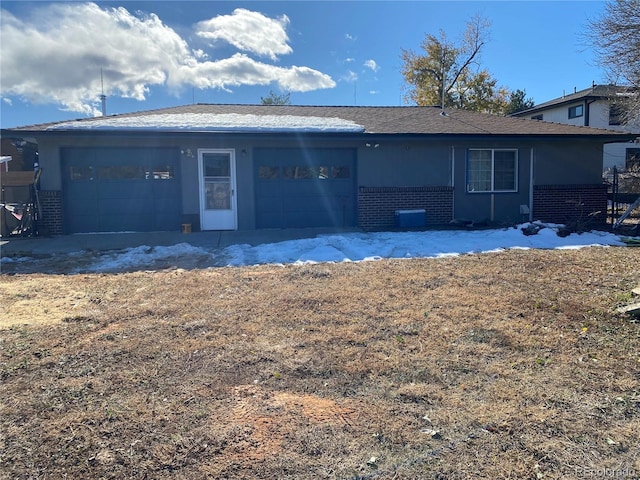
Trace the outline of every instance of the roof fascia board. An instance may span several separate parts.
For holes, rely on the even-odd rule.
[[[571,99],[565,99],[565,98],[544,103],[526,110],[521,111],[513,114],[511,116],[519,117],[519,116],[537,113],[542,111],[546,111],[553,108],[562,107],[567,105],[576,104],[587,101],[595,101],[603,99],[608,98],[608,97],[597,95],[586,95]]]
[[[638,134],[616,133],[550,134],[521,133],[523,134],[460,133],[387,133],[363,132],[226,132],[200,131],[168,131],[164,130],[152,131],[100,130],[79,131],[75,130],[35,131],[17,130],[2,130],[2,137],[64,138],[83,137],[90,135],[103,137],[146,138],[161,135],[165,138],[170,137],[189,139],[196,137],[211,137],[250,140],[263,140],[267,138],[279,138],[290,140],[303,138],[314,139],[324,139],[328,138],[361,141],[370,141],[374,138],[404,140],[438,140],[477,141],[483,139],[490,139],[494,141],[513,140],[535,140],[554,141],[570,139],[585,139],[601,141],[605,143],[614,143],[632,141],[637,138]]]

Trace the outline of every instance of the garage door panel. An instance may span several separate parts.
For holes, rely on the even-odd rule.
[[[306,227],[351,226],[356,225],[355,204],[355,149],[256,149],[254,156],[255,160],[256,196],[256,223],[259,228],[280,227]]]
[[[111,213],[109,214],[102,214],[100,217],[100,231],[108,232],[129,231],[151,231],[153,224],[152,216],[146,216],[142,217],[136,214],[121,213],[119,214]]]
[[[180,214],[181,210],[181,201],[177,198],[158,198],[154,203],[154,211],[159,214],[164,214],[165,215],[172,214],[170,215]]]
[[[73,213],[72,217],[79,216],[91,216],[95,217],[98,209],[98,202],[94,200],[95,201],[86,201],[78,202],[73,205]]]
[[[310,197],[327,196],[332,194],[332,192],[328,185],[320,185],[321,181],[300,181],[296,182],[287,182],[283,185],[283,189],[286,193],[287,196],[295,196]]]
[[[66,218],[66,226],[69,231],[74,233],[81,232],[97,232],[99,228],[99,224],[97,216],[94,209],[90,214],[84,214],[74,213],[73,215]]]
[[[133,199],[127,199],[116,198],[112,199],[102,199],[98,206],[98,216],[107,216],[116,214],[123,216],[139,216],[142,224],[146,223],[144,217],[153,212],[153,210],[149,210],[149,202],[143,202]]]
[[[61,153],[65,231],[70,233],[110,231],[134,231],[179,230],[181,221],[181,189],[178,175],[180,154],[178,149],[134,147],[130,148],[112,147],[108,148],[64,148]]]
[[[298,227],[303,228],[338,225],[340,224],[341,219],[335,215],[331,215],[325,210],[316,212],[308,211],[289,212],[286,218]]]
[[[112,200],[117,199],[136,202],[143,202],[152,203],[153,197],[152,192],[150,189],[138,186],[137,188],[133,185],[128,185],[119,187],[115,185],[109,185],[108,187],[100,186],[98,195],[100,199]]]

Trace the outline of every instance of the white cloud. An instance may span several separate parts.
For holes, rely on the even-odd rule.
[[[194,57],[198,59],[208,59],[209,57],[207,53],[200,49],[196,49],[192,51]]]
[[[166,87],[176,92],[184,87],[215,88],[226,89],[243,85],[265,85],[273,83],[288,91],[301,92],[334,87],[335,83],[329,75],[304,66],[281,67],[260,62],[238,53],[228,58],[211,61],[205,50],[191,49],[183,38],[154,14],[132,14],[123,8],[102,8],[93,3],[62,3],[35,5],[29,15],[19,19],[6,10],[1,11],[0,37],[2,52],[0,59],[0,94],[4,97],[18,97],[33,103],[53,103],[61,105],[63,109],[88,115],[100,115],[101,71],[103,76],[105,94],[144,100],[148,95],[151,87]],[[271,56],[289,51],[283,26],[289,21],[283,17],[272,21],[274,35],[280,31],[285,36],[269,45],[259,52]],[[245,48],[257,50],[258,46],[245,42]],[[241,17],[251,17],[246,10]],[[270,20],[258,13],[258,18]]]
[[[350,70],[344,75],[343,75],[342,79],[347,82],[350,83],[356,82],[358,80],[358,76],[357,73]]]
[[[292,49],[288,44],[289,39],[286,32],[286,27],[289,23],[289,19],[285,14],[277,19],[267,17],[260,13],[239,8],[234,10],[232,15],[221,15],[196,24],[198,36],[214,41],[224,41],[244,51],[268,57],[274,60],[280,55],[292,53]]]
[[[10,106],[12,105],[12,101],[11,99],[6,97],[2,97],[2,101],[8,105]]]
[[[376,60],[370,59],[366,61],[365,61],[363,65],[364,66],[371,69],[372,71],[377,72],[380,68],[375,61]]]
[[[348,33],[345,34],[345,39],[351,41],[357,40],[355,39],[357,38],[352,35]]]
[[[202,62],[192,65],[185,65],[175,71],[173,81],[180,83],[188,83],[199,88],[218,88],[225,89],[236,86],[245,85],[266,85],[273,82],[277,83],[282,90],[294,92],[304,92],[318,89],[335,87],[335,83],[330,76],[309,68],[296,66],[285,68],[258,62],[243,54],[238,53],[227,59]]]

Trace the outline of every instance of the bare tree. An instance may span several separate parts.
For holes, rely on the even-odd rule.
[[[630,93],[623,101],[623,122],[628,123],[640,120],[640,0],[611,0],[605,5],[603,14],[599,17],[589,21],[588,30],[586,34],[588,42],[594,47],[598,62],[606,71],[611,83],[625,85],[631,87]]]

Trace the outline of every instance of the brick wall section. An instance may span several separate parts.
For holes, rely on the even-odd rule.
[[[42,216],[39,227],[40,234],[45,235],[63,235],[63,229],[62,196],[60,191],[54,191],[40,190],[39,195],[40,203],[42,211]]]
[[[360,186],[358,193],[358,226],[365,230],[387,229],[395,227],[395,210],[426,209],[426,226],[435,226],[447,224],[452,220],[453,204],[453,187],[368,187]]]
[[[607,186],[603,184],[589,185],[540,185],[534,186],[533,205],[533,218],[544,222],[559,223],[570,225],[578,225],[584,228],[602,227],[606,225],[607,215]]]

